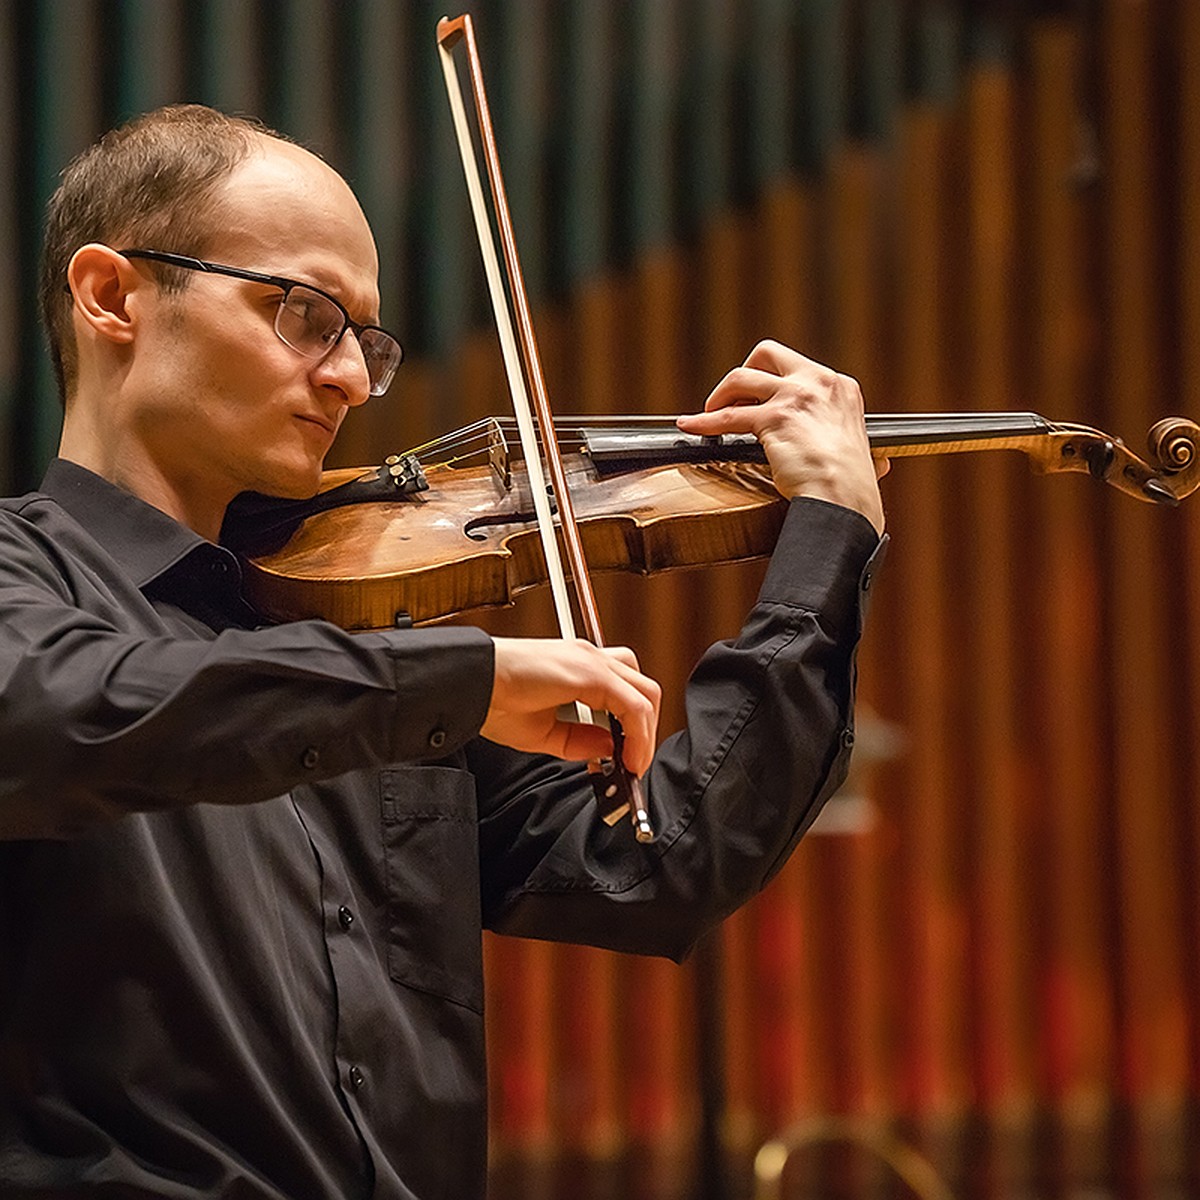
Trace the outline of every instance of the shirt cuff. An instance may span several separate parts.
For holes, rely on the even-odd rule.
[[[886,555],[888,535],[880,536],[867,518],[856,511],[815,497],[792,498],[758,598],[758,602],[785,604],[823,613],[834,622],[856,618],[860,628],[873,580]]]

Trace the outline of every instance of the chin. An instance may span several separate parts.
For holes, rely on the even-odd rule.
[[[308,499],[315,495],[319,489],[322,472],[322,463],[306,461],[302,464],[278,464],[275,468],[264,472],[260,481],[252,490],[263,494],[286,499]]]

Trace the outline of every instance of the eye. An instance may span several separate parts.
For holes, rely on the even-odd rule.
[[[295,287],[289,292],[283,307],[290,327],[306,341],[325,347],[333,344],[340,334],[343,326],[343,317],[338,307],[325,297],[304,287]]]
[[[320,300],[310,294],[294,288],[285,299],[285,306],[290,315],[302,321],[308,322],[312,320],[313,312],[315,307],[314,300]]]

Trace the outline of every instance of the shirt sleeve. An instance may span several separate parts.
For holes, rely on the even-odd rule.
[[[716,644],[704,655],[686,687],[687,728],[661,744],[645,782],[658,839],[647,847],[637,844],[627,820],[610,829],[598,817],[584,767],[518,757],[480,738],[468,746],[468,758],[480,782],[485,922],[502,933],[592,944],[618,950],[683,958],[700,935],[756,892],[774,875],[846,773],[853,737],[855,658],[869,589],[886,544],[861,515],[817,499],[793,500],[759,596],[737,640]]]
[[[476,629],[452,628],[352,635],[319,621],[220,633],[212,639],[130,631],[114,614],[98,615],[79,605],[46,535],[13,517],[0,526],[0,840],[69,837],[126,813],[207,802],[248,803],[278,795],[301,783],[311,783],[371,764],[441,758],[459,748],[482,724],[490,696],[493,651],[490,638]]]

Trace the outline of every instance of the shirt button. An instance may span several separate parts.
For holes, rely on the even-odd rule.
[[[841,740],[842,746],[847,749],[852,748],[855,742],[855,731],[851,728],[847,728],[842,731]]]
[[[318,765],[320,758],[319,751],[314,747],[309,747],[304,750],[301,759],[301,763],[304,768],[309,769],[313,769]]]
[[[435,729],[429,736],[428,743],[432,749],[440,749],[444,744],[446,740],[446,732],[440,729]]]
[[[338,908],[338,917],[339,923],[344,930],[349,930],[355,920],[353,912],[347,906],[343,905]]]
[[[863,591],[868,591],[871,586],[873,577],[871,572],[867,571],[862,575],[861,587]]]
[[[353,1089],[358,1090],[362,1088],[366,1081],[365,1075],[359,1066],[355,1065],[350,1068],[349,1073],[349,1081]]]

